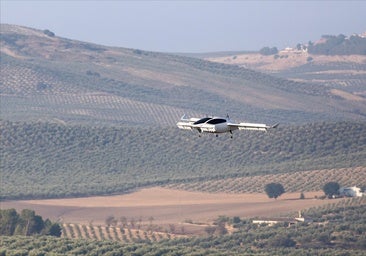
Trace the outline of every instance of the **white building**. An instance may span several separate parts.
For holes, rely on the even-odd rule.
[[[309,218],[304,217],[301,212],[300,210],[298,216],[299,217],[291,218],[268,218],[256,219],[252,221],[254,225],[255,224],[262,225],[264,224],[270,226],[281,223],[286,223],[290,226],[297,223],[309,223],[313,222],[313,220]]]
[[[359,188],[355,186],[351,187],[343,187],[339,189],[339,193],[341,196],[354,197],[359,197],[363,196],[363,193],[361,192],[361,188]]]

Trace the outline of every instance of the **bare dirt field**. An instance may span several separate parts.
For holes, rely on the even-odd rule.
[[[171,223],[181,223],[188,220],[195,223],[210,223],[220,215],[233,216],[237,216],[245,218],[258,216],[265,217],[275,216],[282,213],[296,211],[314,206],[322,205],[335,202],[337,200],[322,200],[314,199],[315,195],[319,196],[323,195],[323,192],[309,192],[305,193],[306,200],[299,200],[300,193],[286,193],[276,200],[270,199],[264,194],[238,194],[190,192],[157,187],[140,190],[130,194],[81,198],[38,200],[14,201],[1,202],[1,209],[12,208],[19,210],[26,208],[35,210],[37,214],[52,220],[58,220],[65,223],[93,224],[104,225],[105,221],[108,216],[113,216],[118,219],[122,217],[129,219],[141,219],[146,222],[149,219],[154,219],[154,224],[165,225]]]

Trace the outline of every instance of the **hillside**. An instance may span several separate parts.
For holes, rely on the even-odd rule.
[[[364,122],[317,123],[298,126],[283,126],[268,133],[254,132],[235,133],[233,140],[224,135],[217,138],[209,135],[199,138],[196,133],[169,128],[158,130],[150,128],[119,127],[101,128],[85,126],[67,126],[59,124],[39,123],[22,123],[2,122],[0,128],[1,138],[0,142],[1,154],[1,183],[0,192],[2,199],[17,198],[39,198],[66,197],[127,192],[136,188],[163,184],[196,182],[267,174],[290,173],[308,170],[333,169],[351,167],[363,172],[358,167],[366,165],[366,127]],[[310,185],[303,190],[321,189],[321,187]],[[366,184],[356,184],[362,187]],[[342,180],[341,174],[337,179]],[[362,179],[357,181],[363,183]]]
[[[366,39],[364,35],[353,35],[347,38],[343,35],[335,36],[324,36],[316,42],[305,45],[301,44],[292,47],[288,47],[273,54],[266,55],[262,52],[252,53],[239,52],[216,55],[217,54],[195,55],[197,57],[216,62],[234,65],[255,70],[293,81],[316,84],[327,88],[331,95],[350,101],[356,101],[362,104],[366,104],[366,47]]]
[[[282,51],[276,57],[273,55],[269,56],[265,56],[258,53],[251,53],[236,55],[230,55],[218,57],[208,57],[207,60],[244,67],[267,73],[276,76],[295,81],[307,83],[315,83],[328,89],[333,96],[340,96],[345,99],[348,98],[336,93],[341,91],[346,95],[350,96],[349,100],[361,101],[365,104],[366,64],[366,55],[353,55],[331,56],[309,54],[305,52],[291,51]]]
[[[111,47],[76,41],[58,37],[48,30],[40,30],[12,25],[1,24],[1,80],[0,84],[1,116],[2,120],[25,121],[38,121],[57,122],[67,124],[116,125],[156,125],[172,127],[183,113],[190,115],[201,114],[224,115],[229,112],[232,117],[255,122],[280,122],[299,123],[323,120],[365,120],[366,106],[363,95],[359,95],[359,101],[349,97],[340,97],[332,92],[332,88],[306,83],[287,80],[236,66],[211,62],[204,60],[168,54],[131,49]]]

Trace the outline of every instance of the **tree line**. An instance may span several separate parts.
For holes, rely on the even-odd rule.
[[[333,35],[326,35],[322,36],[324,42],[315,44],[310,42],[308,46],[308,52],[312,54],[325,55],[353,55],[351,54],[360,55],[366,55],[366,38],[357,35],[353,35],[348,38],[345,35],[341,34],[337,36]]]
[[[297,50],[306,49],[310,54],[321,55],[366,55],[366,38],[358,35],[354,35],[347,37],[342,34],[337,35],[339,36],[331,35],[322,35],[322,41],[318,43],[314,43],[310,41],[307,46],[299,43],[296,47]],[[259,53],[263,55],[274,55],[278,53],[278,49],[275,47],[264,47],[260,49]]]
[[[27,209],[23,209],[19,214],[15,209],[0,209],[0,235],[8,236],[19,235],[27,236],[38,235],[47,235],[59,237],[61,236],[61,228],[59,224],[52,222],[48,219],[44,220],[41,216],[35,214],[35,211]]]

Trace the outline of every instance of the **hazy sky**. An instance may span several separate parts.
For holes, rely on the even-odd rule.
[[[49,29],[58,36],[111,46],[116,46],[166,52],[200,52],[246,50],[258,50],[265,46],[283,48],[287,46],[294,46],[298,43],[306,43],[310,40],[315,41],[325,34],[336,35],[340,34],[349,35],[366,31],[366,1],[243,1],[116,1],[57,1],[47,0],[39,1],[1,0],[1,23],[16,24],[41,29]]]

